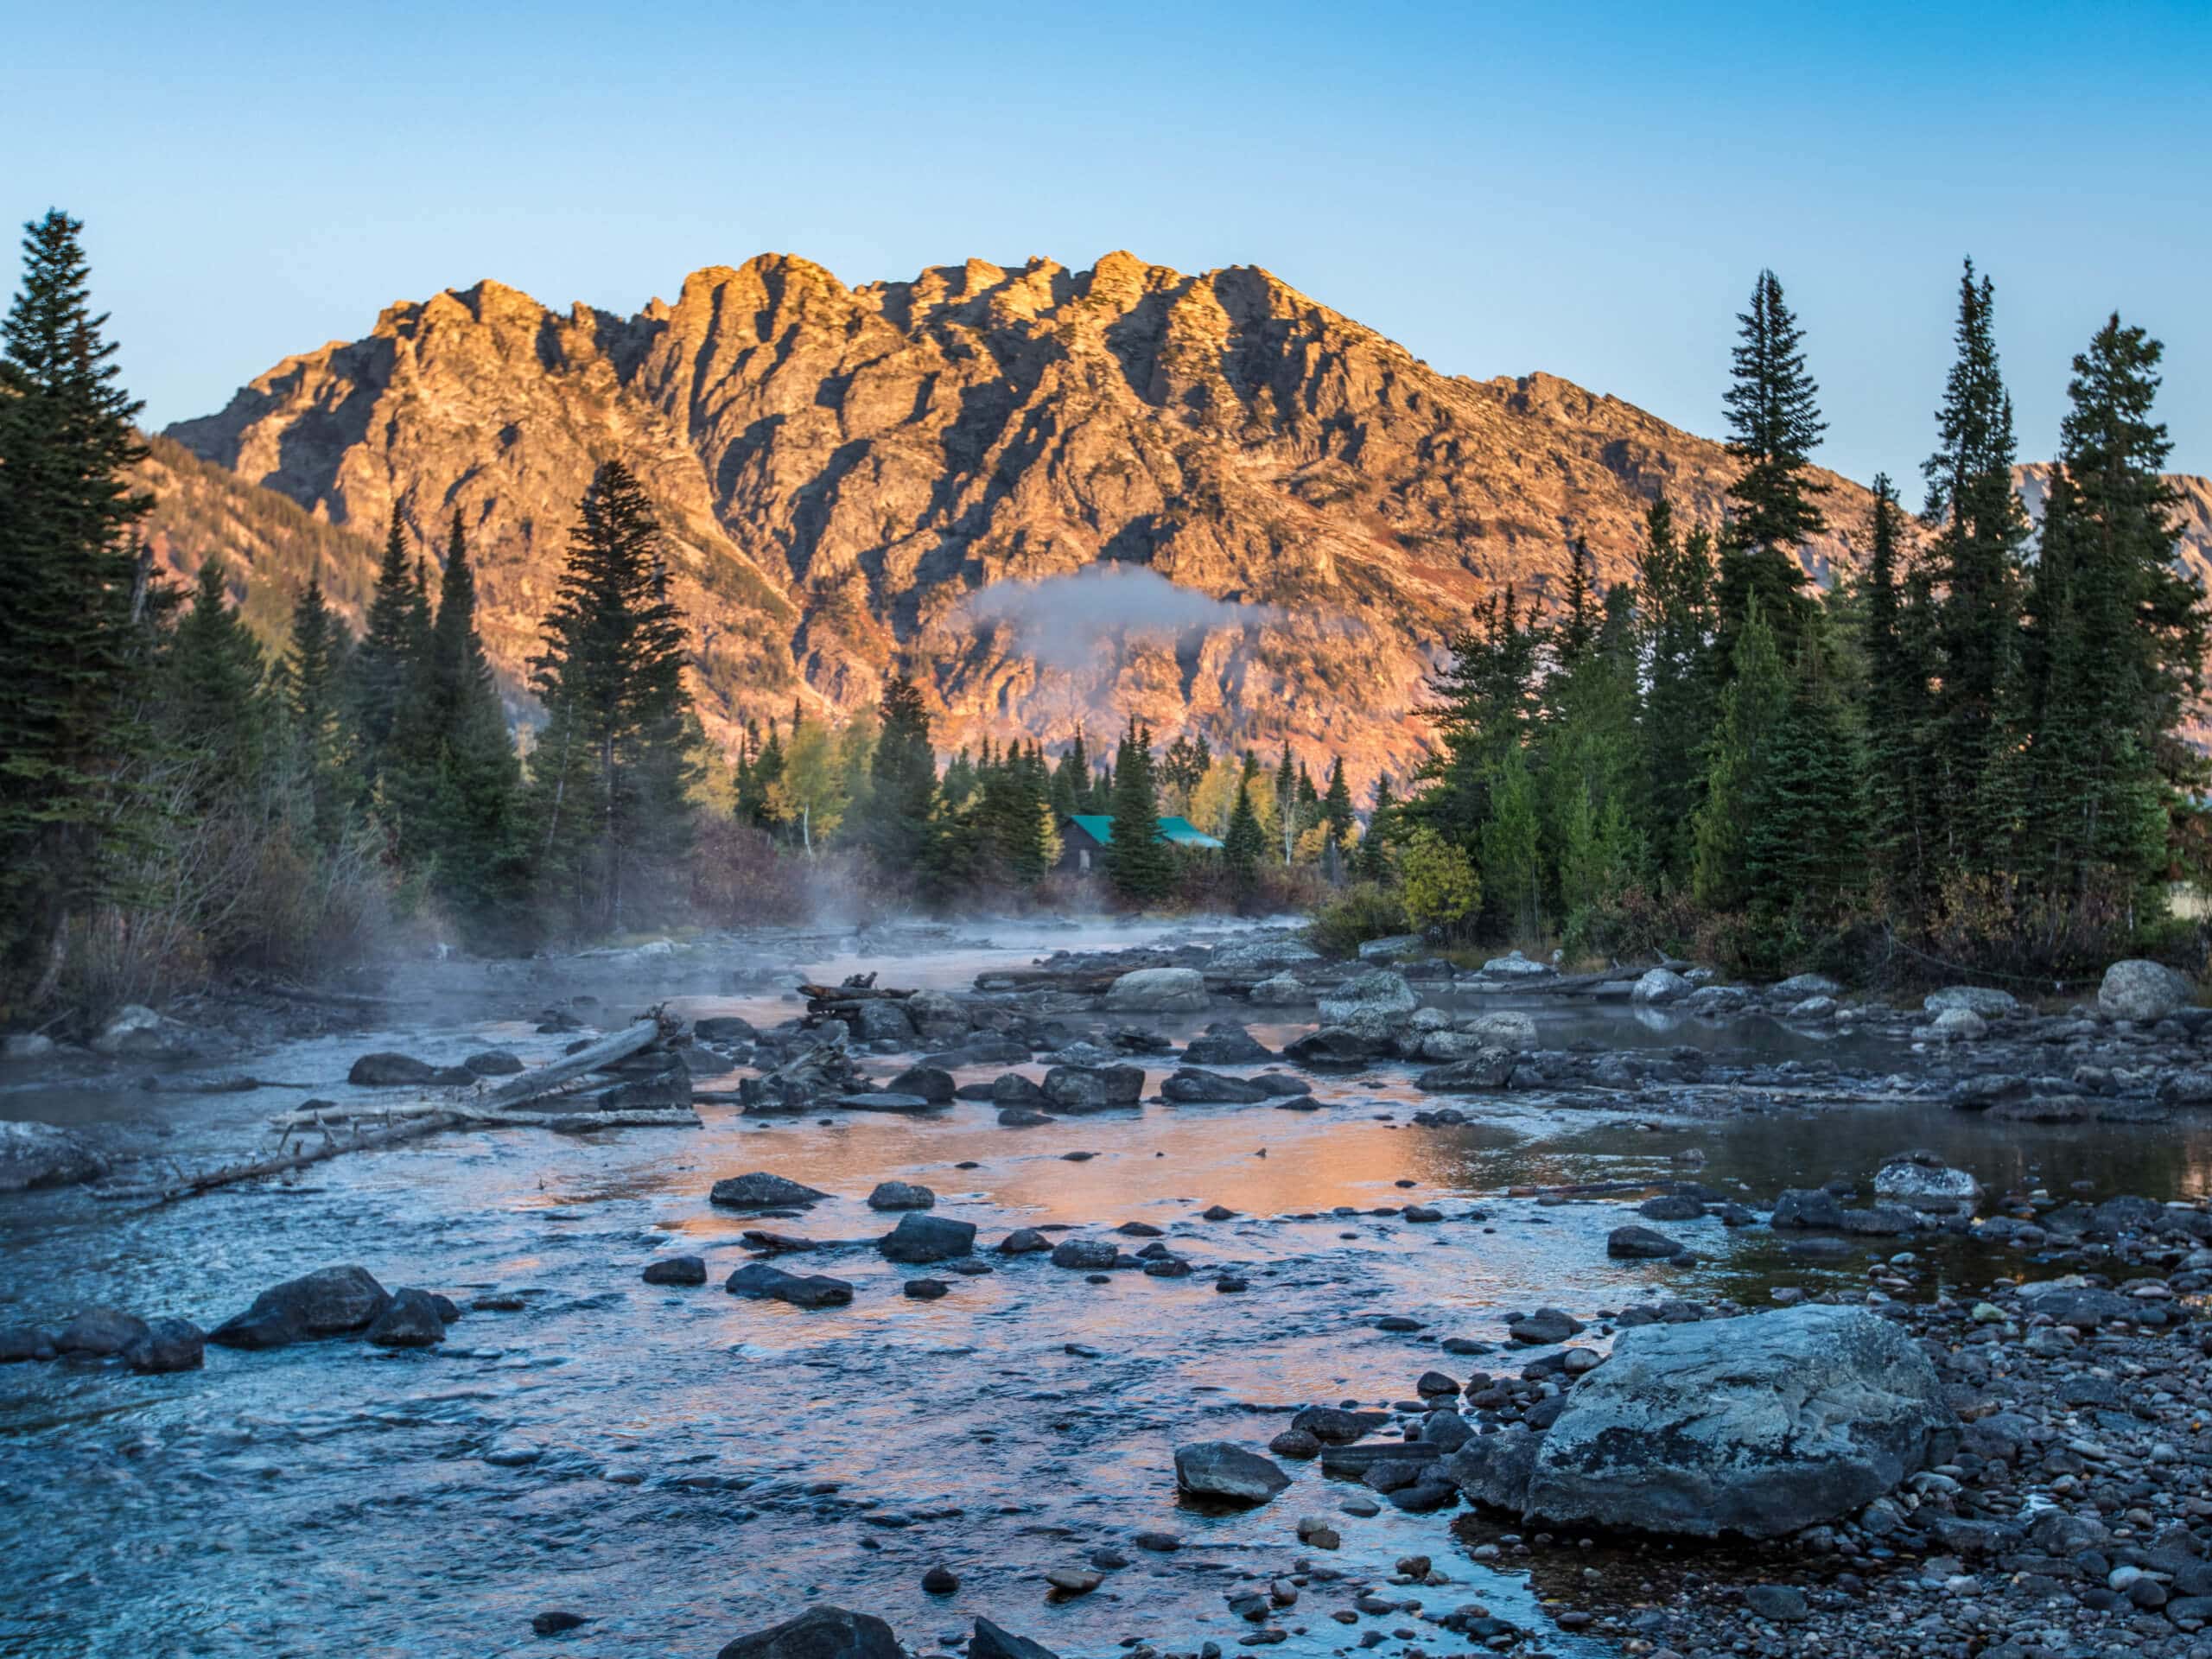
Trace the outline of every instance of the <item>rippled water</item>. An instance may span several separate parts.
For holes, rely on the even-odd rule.
[[[590,1616],[563,1651],[703,1655],[818,1598],[885,1616],[918,1653],[983,1614],[1072,1656],[1141,1635],[1184,1649],[1247,1634],[1223,1595],[1300,1557],[1373,1577],[1405,1553],[1431,1554],[1456,1584],[1420,1593],[1437,1610],[1479,1600],[1506,1618],[1543,1625],[1523,1580],[1475,1564],[1448,1541],[1449,1516],[1339,1518],[1346,1547],[1332,1557],[1304,1550],[1293,1528],[1355,1490],[1299,1465],[1291,1491],[1248,1515],[1198,1515],[1175,1502],[1171,1448],[1192,1438],[1265,1440],[1304,1402],[1405,1399],[1445,1335],[1499,1338],[1504,1313],[1550,1301],[1582,1314],[1662,1294],[1756,1294],[1781,1265],[1770,1242],[1701,1223],[1681,1228],[1710,1258],[1690,1272],[1605,1258],[1620,1201],[1543,1205],[1500,1196],[1510,1185],[1680,1176],[1694,1148],[1707,1183],[1766,1196],[1783,1183],[1861,1174],[1900,1147],[1927,1144],[2004,1187],[2024,1177],[2161,1194],[2204,1187],[2212,1141],[2169,1130],[1994,1128],[1923,1106],[1701,1122],[1511,1100],[1457,1101],[1477,1122],[1416,1127],[1402,1070],[1323,1083],[1320,1110],[1167,1106],[1007,1130],[988,1105],[961,1103],[932,1116],[760,1122],[708,1104],[705,1128],[588,1137],[474,1131],[328,1163],[295,1185],[139,1209],[63,1192],[0,1201],[0,1319],[54,1322],[94,1302],[215,1323],[270,1282],[340,1261],[456,1297],[517,1292],[522,1312],[470,1312],[441,1350],[391,1354],[347,1342],[249,1355],[210,1348],[204,1371],[156,1378],[68,1363],[0,1367],[0,1653],[476,1655],[533,1644],[529,1616],[557,1606]],[[900,1296],[902,1270],[863,1245],[799,1261],[859,1287],[851,1307],[811,1313],[722,1294],[747,1219],[706,1204],[714,1179],[766,1168],[838,1195],[783,1231],[867,1241],[888,1227],[861,1201],[880,1179],[921,1180],[989,1244],[1014,1225],[1155,1224],[1199,1271],[1180,1281],[1119,1273],[1101,1287],[1035,1257],[1001,1259],[934,1304]],[[184,1163],[242,1150],[290,1095],[185,1096],[118,1090],[0,1095],[0,1112],[162,1131]],[[385,1046],[448,1060],[490,1042],[546,1058],[563,1039],[536,1035],[517,1006],[491,1018],[295,1046],[255,1058],[252,1070],[333,1093],[354,1053]],[[1624,1009],[1534,1004],[1546,1043],[1696,1041],[1814,1059],[1840,1052],[1778,1027],[1647,1028]],[[894,963],[835,952],[798,965],[821,977],[882,965],[888,982],[952,984],[1035,950],[1038,939]],[[1287,1615],[1293,1656],[1339,1651],[1357,1636],[1326,1616],[1344,1602],[1315,1586]],[[1132,1558],[1090,1597],[1052,1601],[1040,1575],[1109,1544]],[[708,1287],[672,1292],[639,1280],[654,1254],[681,1248],[709,1258]],[[718,968],[687,1006],[778,1019],[793,1009],[774,995],[729,997]],[[1315,1213],[1418,1198],[1446,1209],[1443,1225]],[[942,1561],[963,1581],[951,1598],[925,1596],[919,1577]],[[1160,1556],[1129,1546],[1145,1529],[1179,1532],[1184,1549]],[[1248,1274],[1249,1294],[1216,1294],[1215,1268]],[[1374,1330],[1385,1313],[1425,1321],[1414,1336]],[[1867,1052],[1843,1062],[1887,1071],[1905,1057]],[[1243,1213],[1224,1224],[1197,1219],[1216,1202]],[[1272,1046],[1304,1027],[1255,1024]],[[1559,1653],[1603,1650],[1554,1635]]]

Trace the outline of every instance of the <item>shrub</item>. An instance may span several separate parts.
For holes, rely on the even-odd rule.
[[[1422,827],[1408,838],[1399,857],[1402,877],[1402,906],[1406,921],[1413,930],[1455,929],[1476,912],[1481,902],[1481,884],[1472,863],[1463,849],[1441,838],[1434,830]]]
[[[1408,919],[1402,898],[1397,890],[1375,882],[1359,882],[1342,890],[1316,906],[1308,931],[1308,941],[1326,955],[1351,957],[1363,941],[1408,931]]]

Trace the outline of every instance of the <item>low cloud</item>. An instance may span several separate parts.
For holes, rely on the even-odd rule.
[[[952,620],[978,631],[1001,626],[1012,629],[1017,648],[1048,666],[1071,671],[1096,663],[1101,646],[1122,639],[1177,639],[1223,629],[1254,630],[1282,619],[1277,607],[1224,601],[1175,584],[1150,569],[1096,563],[1071,574],[1032,582],[1002,582],[985,588],[962,602]]]

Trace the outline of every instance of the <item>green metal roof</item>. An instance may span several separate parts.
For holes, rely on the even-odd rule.
[[[1224,844],[1219,840],[1199,830],[1181,816],[1162,817],[1158,821],[1160,837],[1176,845],[1217,849]],[[1112,838],[1112,820],[1109,815],[1078,814],[1071,816],[1071,820],[1101,844],[1110,844]]]

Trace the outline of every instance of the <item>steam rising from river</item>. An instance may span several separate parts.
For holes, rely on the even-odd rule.
[[[1102,646],[1116,639],[1178,640],[1223,628],[1251,631],[1284,619],[1278,607],[1219,599],[1175,584],[1152,569],[1104,563],[1034,582],[1014,581],[995,583],[966,600],[955,614],[956,622],[980,630],[1002,625],[1011,628],[1017,648],[1046,666],[1071,672],[1096,664]]]

